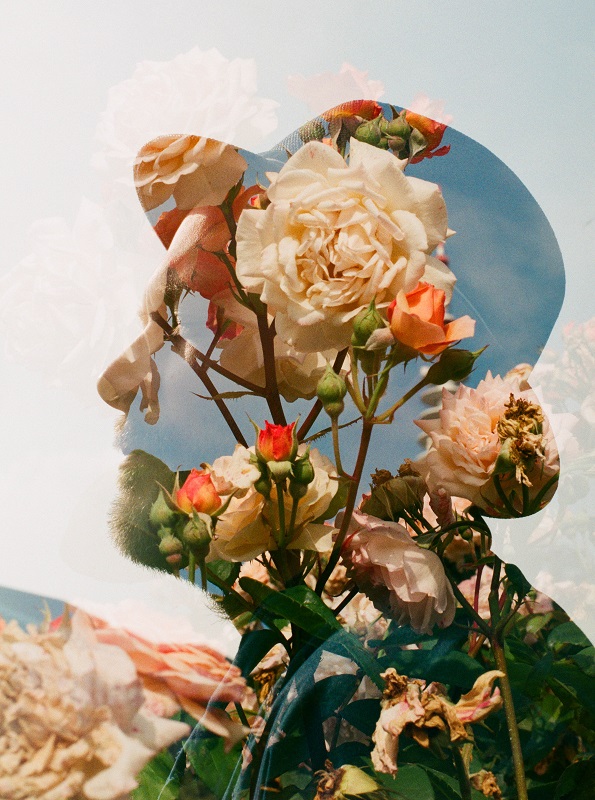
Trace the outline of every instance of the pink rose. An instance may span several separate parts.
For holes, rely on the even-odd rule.
[[[370,598],[379,609],[389,611],[400,624],[410,624],[416,631],[430,634],[436,622],[448,627],[454,619],[455,607],[454,596],[440,560],[436,554],[417,545],[404,527],[396,523],[384,521],[357,511],[353,515],[343,549],[343,559],[356,583]]]

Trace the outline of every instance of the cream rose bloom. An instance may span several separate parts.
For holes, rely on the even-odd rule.
[[[489,371],[476,389],[460,386],[454,395],[443,389],[442,406],[438,418],[424,421],[417,420],[416,424],[431,438],[431,447],[416,463],[416,467],[421,473],[432,492],[442,487],[451,495],[467,499],[479,506],[495,512],[499,502],[491,477],[502,446],[497,425],[505,413],[511,394],[516,398],[536,403],[536,396],[531,390],[519,391],[521,376],[493,377]],[[546,416],[544,416],[542,440],[545,457],[538,460],[529,476],[532,484],[530,492],[532,497],[559,468],[557,448]],[[516,481],[508,479],[502,482],[508,492],[516,486],[518,496],[520,487]]]
[[[144,145],[134,161],[134,181],[143,208],[148,211],[158,207],[173,196],[178,208],[185,210],[222,203],[230,189],[239,181],[248,165],[235,147],[216,140],[194,135],[177,135],[160,137]]]
[[[122,648],[98,643],[87,616],[78,611],[72,618],[70,636],[66,631],[25,633],[14,623],[8,623],[0,633],[0,796],[12,800],[126,800],[137,785],[136,775],[158,752],[191,732],[187,724],[157,717],[143,708],[144,697],[134,664]]]
[[[454,595],[446,577],[443,565],[436,554],[417,545],[404,527],[396,523],[384,521],[355,510],[353,515],[343,549],[342,557],[358,587],[367,594],[379,609],[388,611],[401,624],[410,624],[412,628],[423,633],[431,633],[435,624],[450,625],[454,619],[455,605]]]
[[[375,298],[377,307],[386,308],[400,290],[411,291],[421,279],[451,293],[455,276],[439,261],[428,254],[448,236],[446,206],[438,185],[403,175],[404,163],[385,151],[352,139],[348,165],[339,153],[320,142],[309,142],[290,158],[273,180],[267,192],[270,203],[266,210],[248,209],[241,214],[237,232],[237,275],[248,291],[258,293],[276,318],[277,335],[300,351],[314,352],[323,347],[341,349],[349,344],[352,319]]]
[[[259,476],[259,471],[249,460],[255,448],[247,449],[238,444],[233,455],[216,459],[211,466],[211,476],[215,487],[224,500],[235,489],[234,493],[226,509],[218,518],[210,557],[234,561],[249,561],[264,552],[278,548],[272,531],[277,523],[277,509],[276,488],[272,489],[270,503],[254,489],[253,483]],[[331,526],[315,522],[327,509],[338,489],[337,473],[331,461],[314,449],[309,452],[315,475],[314,480],[308,485],[306,493],[299,503],[293,540],[288,543],[288,547],[298,549],[328,551],[332,546],[331,536],[334,530]],[[291,498],[286,493],[285,502],[287,520],[291,512]],[[297,452],[301,455],[306,450],[302,444]]]

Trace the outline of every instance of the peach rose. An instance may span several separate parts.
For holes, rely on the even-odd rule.
[[[240,180],[247,167],[246,161],[233,146],[215,140],[194,135],[171,135],[156,138],[142,147],[134,163],[134,180],[142,206],[147,212],[161,205],[173,195],[176,204],[181,210],[222,203],[230,189]]]
[[[209,705],[212,701],[228,703],[242,702],[246,693],[246,684],[238,667],[229,663],[224,656],[207,646],[196,644],[164,643],[158,644],[152,643],[124,629],[111,627],[101,620],[93,617],[96,639],[105,644],[114,645],[126,652],[132,661],[142,682],[146,707],[159,716],[165,717],[172,716],[182,708],[211,732],[225,738],[229,748],[244,735],[243,727],[229,718],[223,710]]]
[[[406,293],[401,290],[394,301],[388,306],[387,313],[392,334],[399,341],[405,345],[427,355],[435,355],[440,353],[447,347],[460,339],[473,337],[476,323],[468,315],[445,324],[445,292],[425,282],[421,282],[411,291]]]
[[[416,467],[424,477],[431,492],[441,487],[454,496],[465,498],[494,514],[506,516],[493,483],[493,472],[505,440],[507,428],[516,429],[519,420],[505,419],[513,395],[514,403],[529,404],[541,419],[542,433],[528,433],[525,438],[535,453],[533,468],[525,470],[521,463],[516,470],[511,465],[511,474],[502,476],[502,484],[508,494],[514,488],[519,497],[521,481],[530,487],[530,497],[534,496],[559,468],[557,448],[547,419],[536,404],[536,397],[531,391],[519,392],[519,376],[503,379],[499,376],[493,377],[489,371],[486,378],[479,383],[476,389],[460,386],[454,395],[443,389],[442,408],[437,419],[415,422],[430,437],[432,443],[429,450],[417,460]]]
[[[440,559],[436,554],[417,545],[405,528],[397,523],[384,521],[355,510],[343,548],[342,557],[358,587],[368,595],[380,610],[388,610],[400,624],[409,624],[416,630],[423,633],[431,633],[436,622],[447,627],[453,621],[455,612],[455,599]]]

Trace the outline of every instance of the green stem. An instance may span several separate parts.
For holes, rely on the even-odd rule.
[[[452,748],[452,752],[457,774],[462,800],[471,800],[472,797],[471,786],[468,773],[460,747],[455,744]]]
[[[418,392],[428,384],[427,378],[424,378],[420,381],[400,398],[395,404],[376,418],[376,422],[382,422],[386,420],[392,421],[392,418],[395,412]]]
[[[500,681],[506,719],[511,746],[514,769],[514,774],[517,792],[517,800],[528,800],[526,781],[520,737],[515,712],[511,687],[503,645],[497,636],[491,636],[491,645],[497,667],[503,674]]]
[[[342,465],[340,452],[339,431],[338,416],[334,415],[331,419],[333,447],[336,466],[339,475],[345,475]]]
[[[189,554],[188,575],[188,579],[193,585],[195,582],[196,561],[194,555],[191,551]]]
[[[279,520],[279,536],[278,543],[279,549],[284,549],[286,544],[286,520],[284,500],[283,481],[278,481],[276,485],[277,500]]]
[[[341,555],[341,549],[347,533],[355,505],[360,482],[369,446],[374,423],[368,419],[364,419],[360,444],[352,481],[349,489],[341,527],[338,534],[328,564],[317,581],[316,590],[320,595]]]
[[[498,475],[493,475],[493,483],[497,493],[505,508],[510,515],[510,516],[515,518],[522,516],[521,512],[518,512],[511,503],[509,499],[506,495],[502,486]]]

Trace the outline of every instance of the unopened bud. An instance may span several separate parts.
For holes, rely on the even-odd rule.
[[[151,507],[149,514],[149,519],[152,524],[157,527],[162,526],[166,526],[173,521],[176,515],[167,503],[162,490],[160,490],[157,498]]]
[[[371,145],[383,147],[385,150],[387,146],[382,134],[378,119],[374,119],[360,124],[355,131],[354,136],[357,140],[364,142]]]
[[[291,474],[293,464],[289,461],[269,461],[267,466],[272,479],[276,483],[284,480]]]
[[[171,534],[167,534],[162,538],[159,544],[159,550],[164,556],[169,556],[183,553],[183,544],[179,539]]]
[[[272,482],[270,478],[266,475],[261,474],[259,478],[255,481],[254,486],[255,490],[266,498],[269,498],[272,487]]]
[[[393,137],[399,137],[405,140],[408,139],[411,133],[411,127],[407,122],[404,115],[400,115],[390,121],[387,121],[383,128],[384,133],[388,136]]]
[[[344,379],[334,371],[330,365],[327,365],[326,371],[318,383],[316,391],[317,396],[321,401],[325,410],[331,418],[338,417],[344,409],[343,399],[346,395],[347,389]]]
[[[181,538],[191,551],[208,551],[212,536],[212,524],[209,516],[202,514],[197,514],[186,524],[181,534]]]
[[[456,349],[449,348],[442,353],[440,359],[429,368],[426,378],[428,383],[439,385],[445,384],[450,380],[458,382],[466,379],[472,371],[475,362],[485,348],[474,352],[466,350]]]
[[[292,471],[291,482],[307,486],[314,480],[315,474],[314,468],[310,459],[309,452],[307,452],[293,464]]]
[[[385,323],[375,306],[375,302],[373,299],[369,306],[358,313],[353,322],[353,331],[351,339],[351,344],[355,347],[365,347],[370,337],[375,330],[384,327]]]

